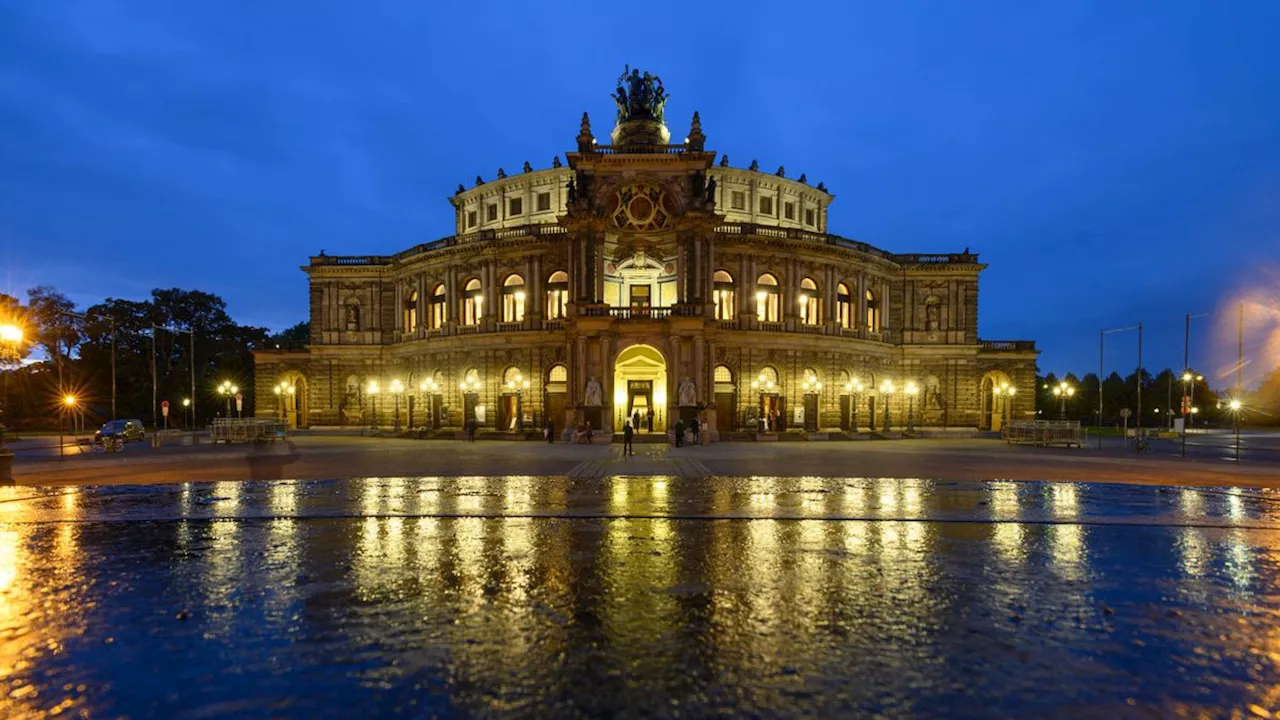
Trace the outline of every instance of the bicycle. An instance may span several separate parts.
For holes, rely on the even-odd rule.
[[[1139,453],[1149,453],[1154,451],[1149,440],[1144,436],[1139,436],[1135,438],[1132,447],[1133,451]]]
[[[95,437],[92,447],[94,453],[99,454],[106,453],[123,452],[125,442],[123,438],[118,436]]]

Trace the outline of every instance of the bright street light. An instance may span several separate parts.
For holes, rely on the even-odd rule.
[[[23,340],[24,334],[22,328],[15,324],[8,323],[6,324],[0,324],[0,341],[15,344],[19,343]]]

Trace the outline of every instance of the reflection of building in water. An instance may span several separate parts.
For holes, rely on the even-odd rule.
[[[821,182],[731,164],[709,148],[696,113],[683,143],[670,144],[666,120],[622,114],[608,144],[599,143],[585,114],[565,163],[484,180],[449,197],[456,219],[451,235],[388,255],[320,255],[309,258],[310,347],[256,352],[256,397],[269,399],[281,382],[294,391],[256,405],[260,416],[282,418],[292,425],[390,425],[459,428],[473,418],[491,432],[538,428],[548,418],[560,429],[589,422],[599,431],[618,431],[626,418],[659,432],[695,418],[708,425],[708,438],[765,423],[772,429],[849,430],[883,424],[886,407],[895,426],[902,428],[909,408],[918,425],[1001,427],[1009,418],[1033,417],[1036,349],[1032,341],[988,341],[978,337],[979,277],[986,267],[974,252],[896,253],[831,233],[829,212],[835,197]],[[920,392],[912,400],[903,392],[909,380]]]

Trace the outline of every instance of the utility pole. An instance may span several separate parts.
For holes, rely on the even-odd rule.
[[[1142,376],[1142,348],[1143,332],[1142,323],[1138,323],[1138,364],[1136,376],[1136,383],[1137,397],[1136,403],[1137,407],[1136,434],[1139,438],[1142,433],[1142,392],[1141,388]]]
[[[1243,383],[1242,379],[1243,367],[1243,335],[1244,305],[1242,301],[1238,306],[1238,351],[1237,374],[1236,390],[1235,394],[1238,399],[1243,394]]]

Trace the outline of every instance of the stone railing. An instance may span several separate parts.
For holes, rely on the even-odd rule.
[[[978,255],[974,253],[961,253],[959,254],[898,254],[894,256],[896,261],[904,265],[929,265],[952,264],[972,264],[978,262]]]
[[[676,155],[688,152],[687,145],[651,145],[631,144],[622,146],[608,145],[593,145],[590,154],[606,155],[629,154],[649,154]]]
[[[608,308],[610,316],[616,319],[629,320],[645,320],[664,319],[672,315],[672,308],[666,307],[634,308],[612,307]]]
[[[1021,340],[1011,341],[991,341],[983,340],[979,342],[982,351],[1003,352],[1033,352],[1036,350],[1034,341]]]

